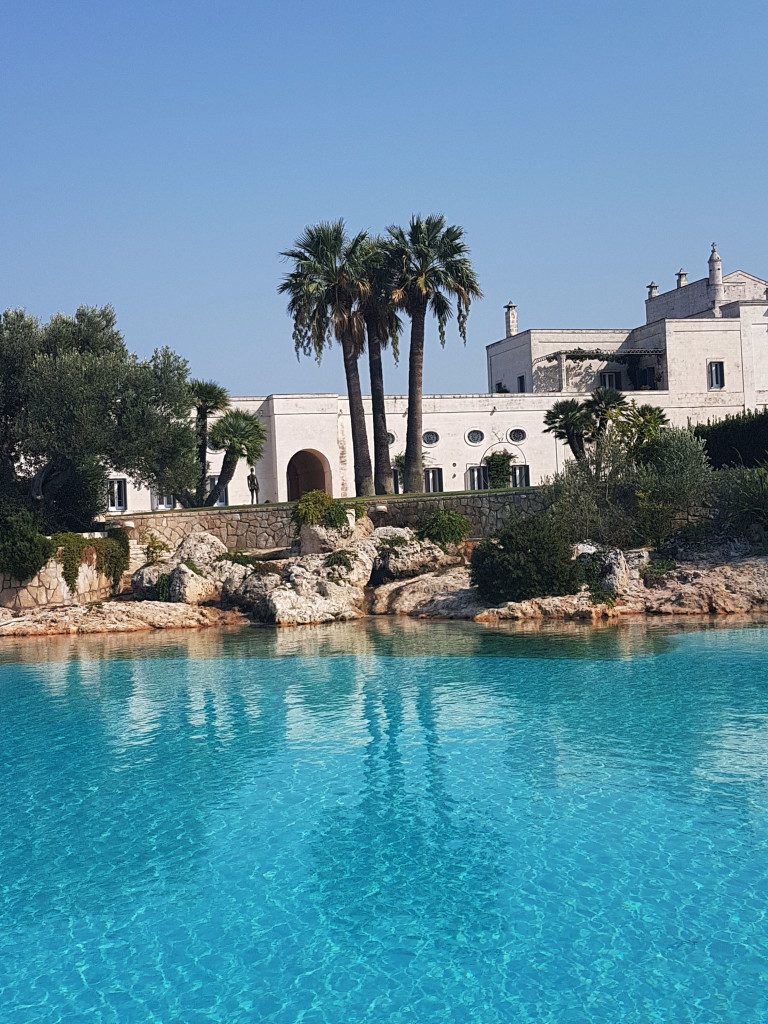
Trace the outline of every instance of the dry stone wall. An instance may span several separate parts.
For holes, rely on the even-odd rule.
[[[133,542],[142,545],[148,543],[150,533],[174,549],[183,538],[193,532],[204,531],[218,537],[230,549],[254,551],[289,547],[295,538],[291,520],[292,504],[170,511],[136,514],[129,517],[114,517],[114,521],[126,527]],[[448,492],[412,497],[371,498],[366,500],[369,515],[376,526],[415,527],[429,514],[437,509],[451,508],[466,516],[471,524],[473,537],[487,536],[501,527],[514,509],[524,514],[541,507],[540,492],[535,488],[502,491],[464,494]]]
[[[416,528],[426,516],[439,509],[452,509],[464,515],[471,523],[471,537],[485,537],[497,531],[515,510],[523,515],[541,508],[540,492],[534,487],[496,492],[484,492],[468,494],[454,494],[447,492],[410,498],[391,499],[385,502],[374,502],[369,506],[368,513],[376,526],[391,526]],[[386,506],[386,511],[379,511]]]
[[[16,611],[25,611],[46,607],[68,606],[75,604],[86,604],[107,600],[112,594],[111,580],[96,569],[96,554],[94,548],[86,548],[83,554],[84,561],[79,568],[76,591],[73,595],[63,577],[63,567],[56,557],[52,559],[30,580],[21,584],[9,576],[0,574],[0,607]]]
[[[219,538],[229,549],[254,550],[288,547],[294,538],[291,520],[292,505],[268,506],[183,510],[136,514],[129,517],[113,517],[114,523],[124,526],[128,531],[130,539],[141,545],[147,545],[151,534],[174,550],[184,537],[196,532],[207,532]]]

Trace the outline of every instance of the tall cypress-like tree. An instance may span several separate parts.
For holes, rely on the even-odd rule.
[[[297,354],[314,354],[319,359],[334,337],[341,344],[347,385],[353,450],[356,494],[360,496],[374,495],[373,478],[359,375],[358,361],[365,345],[365,322],[361,307],[370,290],[366,275],[364,258],[367,236],[364,231],[350,238],[346,232],[342,219],[331,223],[323,222],[307,227],[291,249],[280,254],[294,264],[279,287],[279,292],[289,296],[288,311],[294,322],[293,337]]]
[[[408,411],[405,458],[405,488],[407,492],[420,493],[424,487],[422,436],[423,359],[426,315],[430,311],[437,320],[441,345],[445,344],[445,326],[453,314],[452,300],[455,301],[459,333],[466,344],[466,323],[472,299],[483,296],[469,257],[469,249],[463,240],[464,229],[456,225],[447,226],[443,215],[430,215],[424,219],[417,214],[411,218],[408,230],[393,225],[388,228],[387,249],[394,268],[393,299],[397,307],[403,309],[411,320],[409,360]]]

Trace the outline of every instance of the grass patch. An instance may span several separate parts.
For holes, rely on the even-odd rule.
[[[197,566],[193,559],[187,558],[182,564],[195,574],[201,576],[205,575],[201,571]]]

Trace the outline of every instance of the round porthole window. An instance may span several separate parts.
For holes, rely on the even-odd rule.
[[[466,435],[466,439],[470,444],[477,445],[482,443],[485,437],[484,432],[478,429],[468,430]]]
[[[433,445],[437,444],[439,440],[439,436],[437,432],[432,430],[428,430],[423,433],[422,439],[424,444],[429,445]]]
[[[387,436],[387,441],[390,446],[395,443],[396,439],[394,434],[388,431]]]
[[[510,429],[508,436],[510,441],[516,443],[520,443],[526,440],[526,432],[522,429],[518,428]]]

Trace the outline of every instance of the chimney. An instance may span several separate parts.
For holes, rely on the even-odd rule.
[[[648,292],[648,299],[652,299],[658,296],[658,285],[653,281],[647,286]]]
[[[677,285],[677,289],[687,286],[688,282],[687,278],[687,274],[682,268],[676,273]]]
[[[709,293],[710,303],[717,318],[721,315],[720,308],[724,300],[724,290],[722,274],[722,265],[721,258],[716,249],[716,243],[713,242],[711,254],[708,261],[709,269]]]
[[[518,334],[518,322],[517,318],[516,305],[510,301],[505,307],[505,323],[506,337],[508,338]]]

